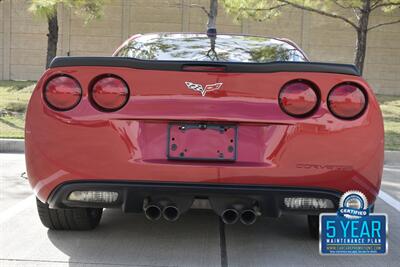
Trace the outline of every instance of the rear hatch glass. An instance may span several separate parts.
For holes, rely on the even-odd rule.
[[[115,54],[115,56],[122,57],[129,57],[143,60],[162,61],[188,61],[211,62],[226,62],[259,63],[265,63],[279,61],[307,61],[304,55],[299,49],[287,42],[278,39],[256,36],[232,35],[226,35],[208,36],[204,34],[166,33],[158,33],[156,34],[149,34],[139,35],[126,42]]]

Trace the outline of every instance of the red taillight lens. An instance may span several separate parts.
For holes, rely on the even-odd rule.
[[[344,119],[354,119],[361,115],[365,109],[367,104],[367,98],[365,94],[363,89],[358,85],[353,83],[344,83],[336,86],[331,90],[328,96],[328,107],[332,114],[339,118]]]
[[[129,98],[129,91],[128,87],[125,82],[121,79],[117,77],[113,76],[108,76],[99,79],[93,85],[91,93],[91,97],[95,105],[96,106],[103,111],[115,111],[121,108],[125,105]]]
[[[76,106],[79,102],[82,95],[82,91],[80,86],[78,82],[73,78],[68,76],[63,75],[61,76],[57,76],[50,79],[47,83],[45,87],[44,94],[44,98],[47,104],[52,108],[56,110],[63,111],[69,110]]]
[[[279,96],[279,103],[283,111],[292,116],[297,117],[303,117],[309,115],[315,111],[318,106],[319,100],[319,94],[317,89],[315,85],[310,82],[301,80],[292,81],[284,85],[281,90]]]

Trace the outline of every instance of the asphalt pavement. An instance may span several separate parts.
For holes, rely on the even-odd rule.
[[[381,195],[376,204],[376,212],[389,214],[389,254],[382,256],[320,256],[318,250],[318,241],[309,238],[305,216],[283,216],[277,219],[263,218],[250,227],[239,224],[224,226],[213,212],[206,210],[193,210],[183,216],[179,221],[172,223],[163,221],[153,222],[146,220],[142,214],[125,214],[118,210],[105,210],[99,227],[92,231],[81,232],[67,231],[50,231],[43,227],[38,218],[34,199],[27,180],[20,177],[25,171],[24,154],[4,154],[0,155],[0,266],[166,266],[353,266],[399,266],[400,258],[400,164],[385,166]]]

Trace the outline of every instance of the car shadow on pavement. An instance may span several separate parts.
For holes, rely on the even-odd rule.
[[[221,266],[221,246],[228,249],[228,258],[230,254],[230,247],[234,251],[245,244],[249,247],[258,246],[265,242],[269,243],[277,239],[285,240],[291,242],[309,239],[305,216],[275,218],[262,218],[250,227],[239,224],[226,226],[221,229],[218,217],[210,210],[192,210],[186,214],[179,220],[173,223],[162,220],[155,222],[148,221],[143,214],[124,214],[119,210],[105,210],[99,227],[91,231],[48,231],[48,236],[51,242],[60,250],[69,256],[69,266],[80,266],[84,264],[144,266]],[[220,242],[221,230],[226,236],[227,245]]]
[[[80,266],[84,264],[142,266],[220,266],[219,234],[218,229],[218,219],[211,211],[197,210],[184,215],[181,219],[173,223],[162,220],[154,222],[147,220],[143,214],[124,214],[119,210],[105,210],[99,227],[91,231],[48,231],[48,236],[50,240],[57,248],[70,257],[69,266]]]

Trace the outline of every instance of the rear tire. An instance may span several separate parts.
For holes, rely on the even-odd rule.
[[[370,211],[370,213],[374,213],[375,207],[375,202],[372,206],[371,204]]]
[[[310,236],[314,239],[318,239],[319,237],[319,216],[317,215],[308,215],[308,225]]]
[[[42,223],[46,227],[52,230],[90,230],[95,228],[99,224],[102,214],[102,208],[79,208],[57,209],[53,209],[49,208],[48,204],[43,203],[37,198],[37,207],[39,216]]]

